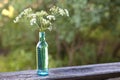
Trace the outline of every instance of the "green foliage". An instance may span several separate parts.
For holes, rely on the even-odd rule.
[[[31,69],[31,65],[33,69],[34,68],[35,70],[35,55],[33,58],[34,52],[26,51],[24,49],[20,50],[21,49],[17,49],[11,52],[13,53],[10,53],[6,56],[2,56],[4,57],[0,58],[0,64],[3,64],[1,65],[0,66],[1,67],[2,67],[0,71],[11,71],[20,70],[27,69]],[[1,66],[4,65],[4,67]]]
[[[21,49],[23,48],[19,49],[17,49],[12,51],[6,56],[0,56],[0,65],[1,63],[0,67],[0,71],[14,71],[23,70],[36,69],[36,52],[34,51],[28,51],[24,49],[26,48]],[[60,61],[56,61],[51,57],[53,56],[49,55],[49,68],[51,68],[56,67],[61,64]]]

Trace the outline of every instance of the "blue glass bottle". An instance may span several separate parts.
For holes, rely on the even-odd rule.
[[[46,41],[45,40],[45,32],[39,32],[39,41],[36,47],[36,52],[37,66],[37,74],[40,76],[44,76],[48,75],[48,45]]]

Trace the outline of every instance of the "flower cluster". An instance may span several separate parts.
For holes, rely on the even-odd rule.
[[[55,20],[55,16],[51,15],[49,15],[46,17],[50,20]]]
[[[41,31],[45,31],[47,29],[52,30],[52,25],[53,21],[57,20],[56,19],[56,15],[58,15],[65,16],[63,15],[68,16],[69,16],[69,14],[67,10],[68,9],[63,9],[58,7],[52,6],[54,7],[50,8],[49,12],[43,11],[43,10],[39,12],[36,12],[34,13],[31,8],[28,8],[26,9],[17,16],[14,21],[15,23],[19,22],[22,18],[29,20],[31,26],[32,25],[36,25],[39,29]]]
[[[62,16],[67,15],[65,16],[69,16],[69,13],[67,9],[63,9],[55,6],[53,6],[50,10],[52,14],[60,14]]]
[[[25,9],[23,12],[22,12],[15,18],[14,23],[16,23],[20,21],[20,19],[26,16],[28,17],[28,15],[32,13],[32,9],[30,8]]]

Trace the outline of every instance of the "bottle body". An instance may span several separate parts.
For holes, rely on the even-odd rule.
[[[45,40],[45,33],[43,32],[39,32],[39,37],[40,39],[36,47],[36,52],[37,66],[37,74],[41,76],[45,76],[48,75],[48,45],[46,41]]]

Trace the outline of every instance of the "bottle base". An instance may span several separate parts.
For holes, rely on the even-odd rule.
[[[37,73],[39,76],[47,76],[48,75],[48,71],[40,70],[38,70]]]

